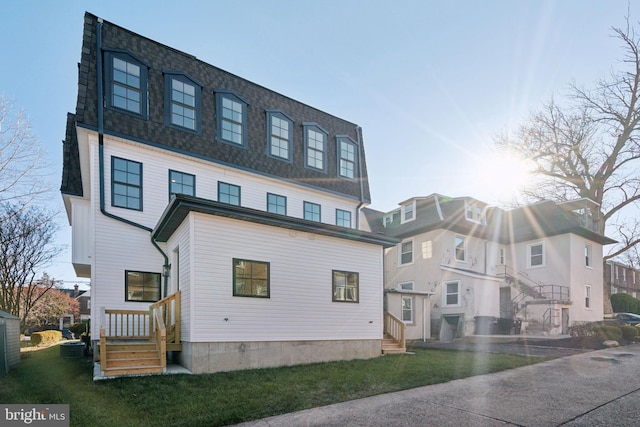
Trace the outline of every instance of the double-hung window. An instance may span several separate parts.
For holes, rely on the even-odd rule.
[[[444,282],[443,303],[444,306],[460,306],[460,281],[452,281],[450,282]]]
[[[306,167],[326,172],[327,134],[322,128],[315,124],[303,123],[305,148],[305,165]]]
[[[304,202],[303,206],[304,210],[304,219],[317,222],[321,222],[321,205],[310,202]]]
[[[125,300],[128,301],[154,302],[160,300],[160,292],[161,274],[159,273],[132,271],[125,271]]]
[[[287,200],[285,196],[269,193],[267,195],[267,211],[273,213],[284,215],[286,215],[287,208],[286,204]]]
[[[402,265],[409,264],[413,262],[413,240],[408,240],[400,244],[400,249],[399,264]]]
[[[589,285],[585,285],[585,308],[591,308],[591,286]]]
[[[585,266],[588,267],[592,267],[592,249],[591,245],[587,244],[585,244]]]
[[[257,297],[264,298],[270,298],[270,264],[266,262],[255,261],[233,258],[233,296]]]
[[[105,55],[105,72],[107,83],[105,86],[106,103],[107,107],[116,109],[146,118],[147,116],[147,87],[148,65],[142,61],[127,53],[118,51],[107,51]]]
[[[346,210],[336,209],[336,225],[344,227],[351,228],[351,212]]]
[[[403,295],[401,298],[401,310],[402,308],[401,320],[406,323],[413,323],[414,319],[414,297],[409,295]],[[413,291],[413,282],[407,282],[405,283],[400,283],[398,287],[402,290],[406,290]]]
[[[338,168],[339,176],[347,178],[354,178],[356,175],[356,157],[357,155],[356,144],[348,137],[341,136],[337,137],[338,157]]]
[[[401,206],[401,223],[403,223],[411,221],[415,219],[415,210],[416,206],[415,204],[415,200]]]
[[[283,113],[278,111],[267,111],[267,146],[269,156],[292,162],[292,150],[293,120]]]
[[[544,247],[543,243],[532,244],[527,246],[528,256],[528,267],[535,267],[544,266],[545,262]]]
[[[240,186],[222,182],[218,182],[218,202],[225,203],[233,205],[240,206],[241,202],[240,195]]]
[[[196,132],[200,132],[201,112],[201,87],[203,86],[192,79],[181,73],[171,72],[165,70],[165,123],[170,126],[185,130]]]
[[[332,273],[333,302],[359,302],[359,273],[355,272],[339,271],[334,270]]]
[[[191,196],[195,196],[195,175],[190,174],[172,170],[169,170],[169,199],[175,194],[183,194]]]
[[[143,210],[142,199],[142,163],[137,162],[115,157],[111,157],[111,192],[112,206],[136,210]]]
[[[220,141],[245,148],[247,147],[247,102],[241,98],[234,94],[226,91],[217,91],[216,96],[217,137]]]
[[[464,262],[467,260],[466,249],[466,238],[462,236],[454,236],[454,247],[455,257],[456,261],[460,261]]]

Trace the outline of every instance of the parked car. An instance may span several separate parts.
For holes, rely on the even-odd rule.
[[[640,315],[632,313],[617,313],[616,315],[616,319],[619,324],[626,325],[636,326],[640,327]]]
[[[75,336],[73,332],[68,329],[63,329],[61,330],[63,339],[68,339],[66,340],[75,339]]]

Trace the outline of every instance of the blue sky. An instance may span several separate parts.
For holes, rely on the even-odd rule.
[[[451,196],[471,196],[497,205],[506,196],[498,187],[513,180],[508,175],[489,181],[490,170],[496,170],[490,148],[496,134],[523,121],[529,113],[554,96],[560,100],[572,80],[588,86],[616,66],[622,50],[609,29],[626,25],[628,0],[565,0],[561,1],[523,0],[441,0],[381,1],[377,0],[165,1],[22,0],[4,3],[0,16],[0,93],[29,115],[34,132],[48,153],[47,160],[53,188],[59,188],[66,112],[74,112],[77,92],[77,65],[80,55],[84,11],[89,12],[266,87],[362,126],[374,209],[388,211],[410,197],[428,195],[435,192]],[[71,282],[76,279],[70,262],[70,248],[47,270],[52,277]],[[59,243],[69,246],[70,232],[59,193],[53,194],[51,204],[60,211]],[[640,12],[631,4],[631,22],[638,22]]]

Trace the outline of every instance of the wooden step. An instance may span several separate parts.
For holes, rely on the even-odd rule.
[[[145,351],[156,350],[156,346],[155,343],[150,343],[131,343],[130,344],[120,343],[115,344],[107,343],[107,351]]]
[[[158,353],[156,349],[150,350],[127,350],[113,351],[107,348],[106,358],[109,360],[117,359],[140,358],[157,357]]]
[[[139,367],[135,366],[125,366],[114,368],[102,368],[103,375],[108,377],[115,376],[124,376],[141,375],[158,374],[164,372],[164,368],[160,365],[156,365],[154,366]]]
[[[139,367],[158,366],[160,365],[160,361],[158,357],[144,358],[140,358],[118,359],[108,359],[106,365],[110,368],[115,368],[135,366]]]

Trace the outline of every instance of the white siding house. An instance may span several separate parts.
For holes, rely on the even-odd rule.
[[[72,261],[78,276],[91,278],[92,340],[106,376],[107,354],[98,355],[117,338],[152,335],[163,328],[179,341],[167,345],[174,360],[195,373],[379,356],[381,352],[382,326],[382,251],[397,240],[367,231],[359,211],[370,202],[361,129],[356,125],[276,93],[86,13],[77,112],[68,116],[65,142],[62,193],[72,231]],[[170,332],[172,315],[177,315],[178,332]],[[169,307],[167,301],[179,296],[179,307]],[[140,325],[133,325],[127,318],[140,315]],[[135,373],[128,367],[111,374]]]

